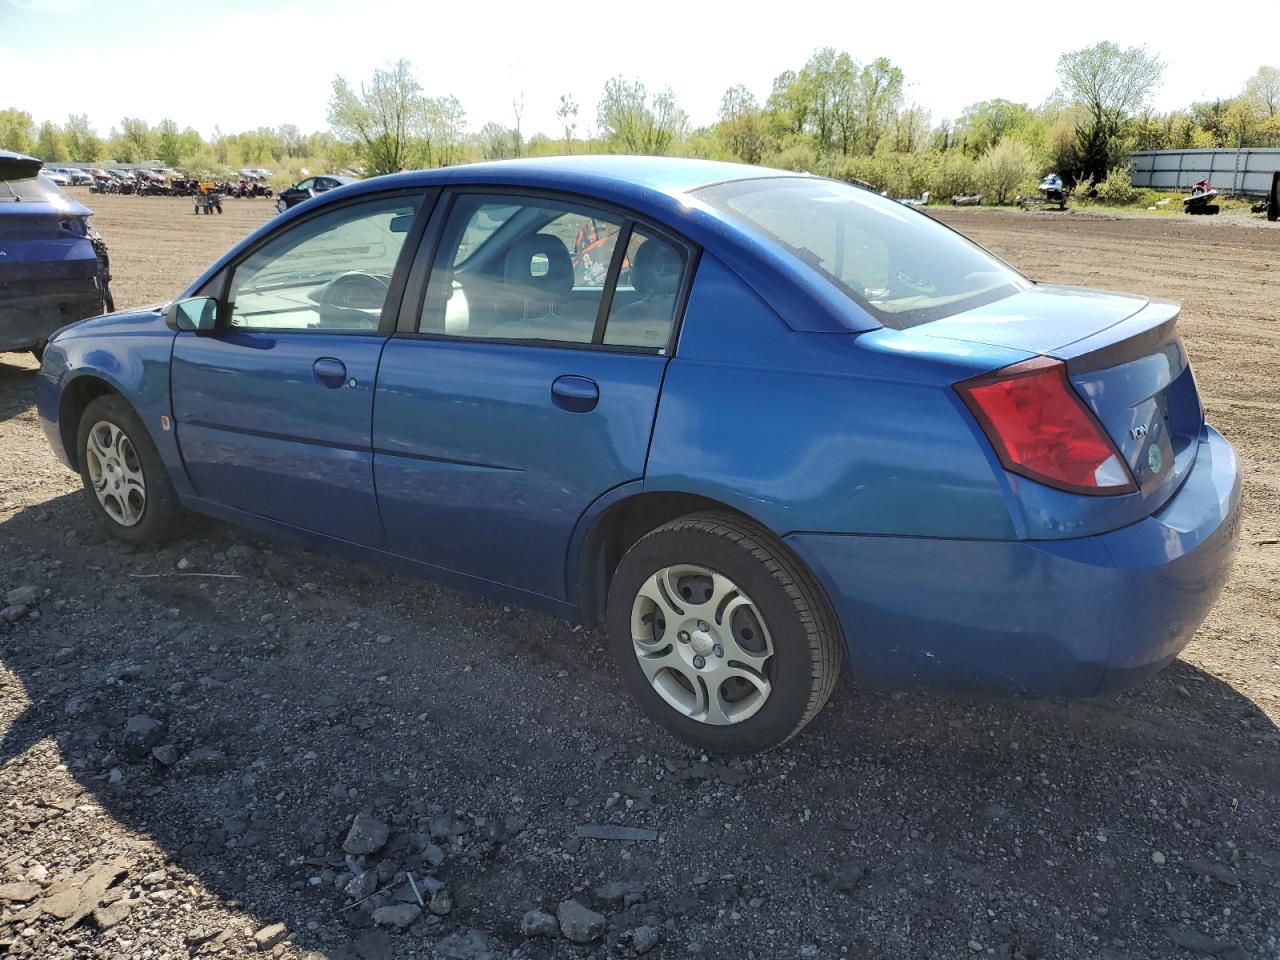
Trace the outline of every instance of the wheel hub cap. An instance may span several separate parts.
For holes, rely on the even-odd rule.
[[[85,462],[91,485],[98,502],[111,519],[122,526],[131,527],[141,521],[146,505],[146,484],[137,451],[129,437],[115,424],[107,421],[100,421],[93,426],[89,433],[85,449]]]
[[[683,564],[662,568],[643,583],[633,603],[632,628],[634,651],[642,670],[656,692],[671,707],[691,719],[717,726],[745,721],[761,709],[772,691],[773,647],[761,613],[752,600],[728,578],[705,567]]]

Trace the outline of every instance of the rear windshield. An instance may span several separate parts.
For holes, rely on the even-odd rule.
[[[0,179],[0,203],[27,202],[49,203],[59,208],[70,207],[70,198],[55,184],[43,176],[18,179]]]
[[[842,182],[812,177],[779,177],[735,181],[706,187],[694,192],[698,198],[749,228],[773,240],[852,299],[884,326],[901,329],[945,317],[1003,298],[1030,287],[1030,282],[997,258],[931,218],[893,200]]]

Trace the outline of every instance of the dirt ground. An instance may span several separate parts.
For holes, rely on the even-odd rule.
[[[77,480],[50,455],[33,409],[34,361],[0,358],[0,598],[22,614],[0,628],[0,955],[28,957],[444,957],[1025,958],[1280,958],[1280,251],[1280,230],[1212,223],[943,209],[938,214],[1036,278],[1174,297],[1210,418],[1236,444],[1245,472],[1246,515],[1239,557],[1224,596],[1184,656],[1162,675],[1124,696],[1082,702],[962,700],[872,693],[844,680],[824,713],[796,740],[769,755],[727,763],[694,755],[666,737],[632,707],[597,634],[374,569],[363,569],[205,521],[165,550],[130,550],[105,540],[82,503]],[[267,201],[228,201],[222,217],[192,216],[188,201],[92,196],[97,225],[111,246],[119,307],[170,297],[230,243],[271,216]],[[591,826],[639,828],[635,840],[582,838]]]

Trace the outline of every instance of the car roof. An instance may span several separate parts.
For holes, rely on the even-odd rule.
[[[558,183],[565,190],[602,195],[611,187],[630,190],[640,189],[668,195],[681,195],[714,183],[758,177],[797,176],[794,172],[728,162],[682,158],[622,155],[577,155],[493,161],[402,173],[361,181],[391,186],[400,179],[407,186],[434,184],[500,182],[515,185],[540,186],[548,182]]]

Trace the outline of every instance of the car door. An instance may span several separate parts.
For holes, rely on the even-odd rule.
[[[287,199],[287,203],[290,207],[309,199],[315,195],[314,189],[316,184],[316,178],[307,178],[293,186],[283,194]]]
[[[566,598],[565,552],[575,524],[592,502],[611,488],[642,477],[661,383],[693,251],[685,243],[583,199],[462,192],[455,193],[431,233],[438,237],[428,279],[411,282],[396,333],[384,351],[375,400],[374,469],[379,501],[391,550],[450,571],[557,599]],[[649,243],[664,251],[663,263],[677,265],[661,291],[639,291],[629,275],[636,252]],[[426,273],[427,243],[414,277]]]
[[[188,474],[199,496],[213,504],[373,547],[384,543],[373,487],[370,429],[376,372],[381,351],[394,322],[394,310],[414,246],[405,244],[431,198],[418,193],[397,193],[327,206],[271,235],[230,266],[222,283],[218,328],[211,334],[179,333],[174,342],[171,379],[176,435]]]

